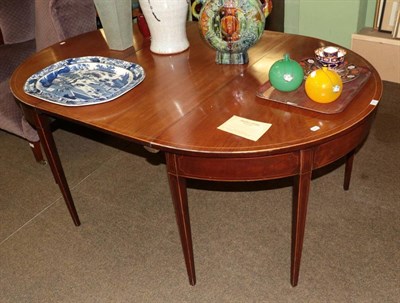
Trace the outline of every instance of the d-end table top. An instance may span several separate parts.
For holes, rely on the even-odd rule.
[[[315,49],[332,43],[309,37],[266,31],[259,42],[249,50],[250,63],[243,65],[219,65],[215,63],[215,50],[211,49],[201,37],[196,22],[188,23],[187,31],[190,47],[187,51],[172,55],[158,55],[150,52],[150,41],[142,38],[136,28],[134,38],[134,47],[122,52],[111,51],[100,31],[91,32],[67,40],[36,53],[17,68],[12,77],[10,84],[13,93],[21,102],[42,112],[86,125],[152,147],[184,154],[193,154],[244,157],[250,154],[266,155],[311,146],[317,142],[321,143],[351,129],[376,111],[376,106],[370,104],[372,100],[380,100],[382,89],[381,79],[375,69],[363,58],[347,49],[347,60],[359,66],[367,67],[372,73],[368,81],[342,113],[328,115],[306,110],[260,98],[256,96],[257,89],[268,80],[268,71],[272,64],[283,57],[284,53],[289,53],[292,59],[299,61],[313,55]],[[127,93],[111,102],[80,107],[67,107],[47,102],[25,94],[23,90],[24,83],[33,74],[58,61],[79,56],[100,56],[117,58],[137,63],[145,69],[146,77],[142,83]],[[271,128],[256,142],[216,129],[234,115],[262,122],[271,123]],[[313,126],[318,126],[318,131],[311,131]]]

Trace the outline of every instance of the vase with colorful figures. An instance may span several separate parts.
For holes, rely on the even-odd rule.
[[[209,45],[217,50],[216,57],[216,62],[220,64],[246,64],[249,60],[247,50],[259,40],[264,31],[266,17],[269,15],[272,7],[272,0],[267,0],[262,3],[258,0],[196,0],[192,5],[192,13],[199,21],[200,32]],[[197,13],[196,8],[200,3],[201,7],[200,13]]]

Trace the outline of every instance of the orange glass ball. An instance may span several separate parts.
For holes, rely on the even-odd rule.
[[[329,103],[335,101],[342,94],[343,84],[341,78],[338,73],[325,67],[321,69],[315,70],[309,74],[305,82],[305,91],[309,98],[316,102],[321,103]]]

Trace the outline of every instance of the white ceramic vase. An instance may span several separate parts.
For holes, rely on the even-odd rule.
[[[111,0],[93,0],[101,21],[109,48],[115,50],[125,50],[133,45],[132,10],[132,5],[131,0],[119,0],[115,1]]]
[[[189,47],[189,44],[186,33],[186,24],[188,12],[188,0],[139,0],[140,6],[149,28],[151,36],[151,44],[150,49],[153,53],[160,54],[172,54],[181,52],[185,50]]]

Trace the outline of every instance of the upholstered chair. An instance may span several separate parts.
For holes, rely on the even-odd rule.
[[[35,29],[34,6],[34,0],[0,0],[0,29],[3,39],[3,44],[0,45],[0,129],[21,137],[27,140],[33,151],[37,161],[43,161],[43,158],[40,146],[38,134],[26,121],[9,88],[9,81],[12,74],[15,69],[22,61],[35,52]]]
[[[93,0],[0,0],[0,29],[2,40],[0,46],[0,129],[21,137],[27,140],[33,151],[37,161],[44,162],[37,132],[25,119],[9,88],[9,81],[13,72],[25,59],[36,51],[68,38],[97,29],[96,12]]]
[[[36,47],[37,51],[41,50],[53,44],[74,36],[98,29],[97,28],[96,15],[96,11],[93,0],[35,0],[36,36]]]

